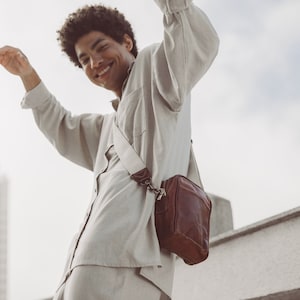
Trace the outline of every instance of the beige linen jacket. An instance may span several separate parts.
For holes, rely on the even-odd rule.
[[[161,181],[177,174],[188,175],[190,156],[191,127],[190,112],[191,107],[190,94],[191,90],[208,69],[216,56],[218,49],[218,37],[205,14],[189,0],[154,0],[163,12],[164,34],[163,41],[159,44],[151,45],[140,52],[135,61],[122,94],[117,111],[109,115],[85,114],[78,116],[73,116],[61,106],[45,87],[43,83],[25,95],[22,104],[23,108],[31,108],[38,126],[50,141],[62,155],[74,162],[94,172],[95,181],[92,202],[98,193],[98,178],[107,168],[106,152],[113,143],[111,134],[112,122],[116,121],[117,125],[152,173],[154,185],[160,186]],[[132,251],[141,269],[141,273],[161,288],[166,294],[171,295],[172,279],[168,274],[172,274],[174,266],[173,257],[160,251],[155,231],[153,210],[155,199],[153,194],[149,192],[146,197],[143,213],[143,221],[140,225],[143,230],[138,230],[129,237],[133,242]],[[84,263],[75,257],[75,261],[69,262],[69,268]],[[128,266],[128,262],[124,260],[115,265],[113,257],[110,265]],[[117,182],[110,189],[118,189]],[[73,246],[71,253],[75,252],[77,246]]]

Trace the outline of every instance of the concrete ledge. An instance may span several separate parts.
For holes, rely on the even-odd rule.
[[[281,293],[272,294],[256,298],[246,299],[244,300],[299,300],[300,298],[300,289],[296,289],[294,290],[281,292]]]
[[[189,266],[178,259],[174,279],[173,300],[180,300],[184,299],[195,300],[203,299],[208,300],[240,300],[244,299],[253,300],[299,300],[300,274],[300,241],[299,237],[300,227],[300,207],[299,207],[236,230],[232,230],[211,238],[210,245],[210,253],[207,260],[197,265]]]
[[[225,233],[220,234],[210,239],[210,247],[213,247],[231,240],[244,236],[248,235],[266,228],[271,226],[285,222],[298,217],[300,216],[300,207],[296,208],[288,211],[271,217],[242,228],[225,232]]]

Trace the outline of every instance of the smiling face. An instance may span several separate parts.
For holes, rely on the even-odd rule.
[[[123,83],[128,75],[127,73],[129,68],[134,60],[134,56],[130,52],[133,46],[132,39],[125,33],[122,44],[119,43],[110,37],[98,31],[93,31],[82,36],[75,45],[75,50],[79,61],[85,73],[91,82],[114,92],[119,97],[121,97]]]

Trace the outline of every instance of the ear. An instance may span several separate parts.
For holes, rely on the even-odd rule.
[[[133,41],[131,37],[127,34],[124,34],[123,39],[123,43],[122,43],[129,52],[131,52],[131,51],[133,48]]]

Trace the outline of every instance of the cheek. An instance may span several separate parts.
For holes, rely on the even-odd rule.
[[[90,77],[92,73],[91,74],[91,69],[87,66],[88,67],[84,67],[83,70],[86,76]]]

